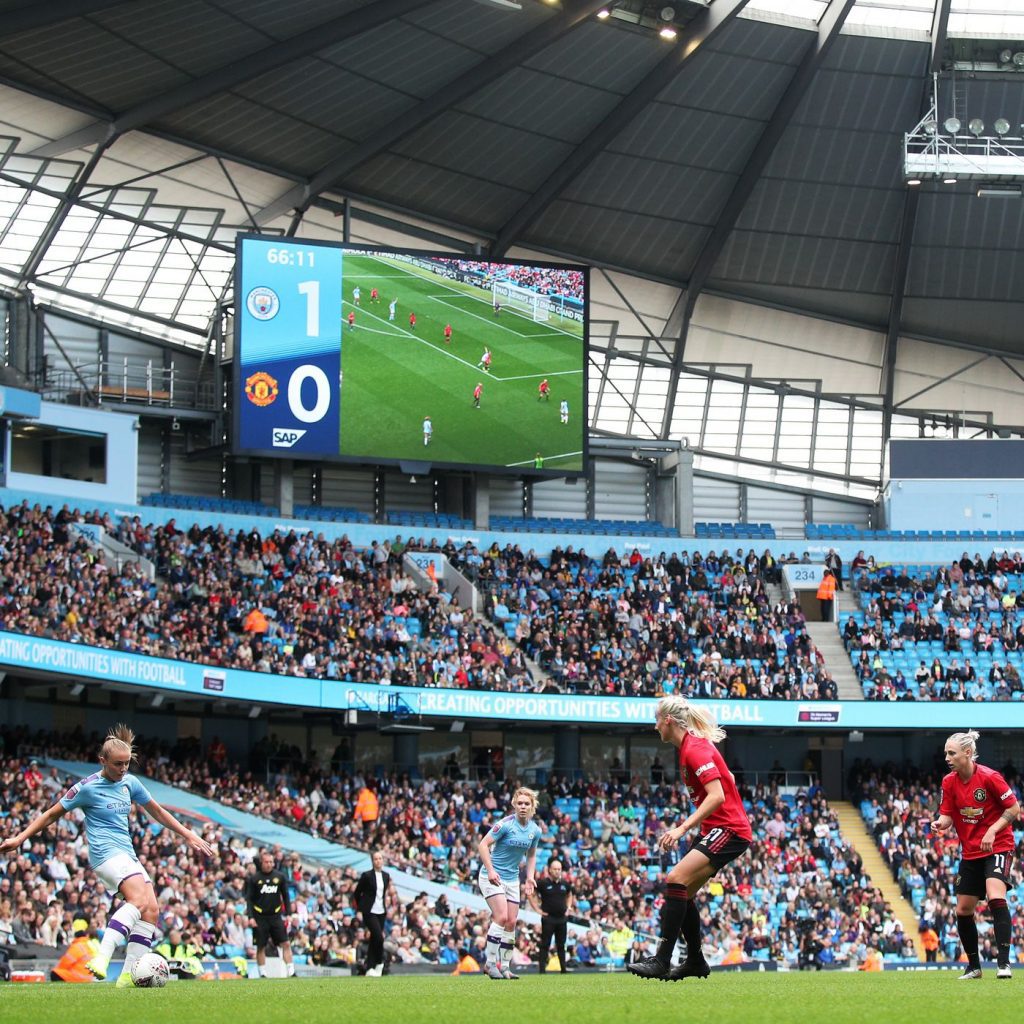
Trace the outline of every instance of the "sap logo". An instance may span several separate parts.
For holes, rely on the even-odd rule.
[[[307,430],[278,428],[274,428],[272,432],[272,443],[274,447],[283,448],[289,448],[294,446],[305,434]]]

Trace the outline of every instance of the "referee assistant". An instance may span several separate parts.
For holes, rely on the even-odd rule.
[[[564,877],[561,862],[553,859],[548,864],[545,876],[538,880],[534,894],[531,898],[532,906],[542,915],[540,945],[538,959],[539,970],[542,974],[546,970],[552,937],[554,941],[561,973],[567,973],[565,948],[567,933],[567,914],[571,911],[574,898],[572,887]]]
[[[246,890],[250,924],[253,929],[257,963],[261,978],[265,977],[266,949],[268,941],[272,941],[286,964],[286,974],[290,977],[295,975],[292,954],[287,938],[284,916],[290,913],[286,876],[276,868],[273,855],[269,850],[262,850],[259,859],[259,870],[248,879]]]

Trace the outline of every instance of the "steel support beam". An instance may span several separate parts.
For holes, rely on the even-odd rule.
[[[49,0],[45,3],[40,3],[36,0],[4,13],[0,23],[0,36],[4,37],[35,29],[48,27],[55,24],[101,11],[107,8],[126,5],[126,0]]]
[[[947,34],[948,21],[951,5],[951,0],[935,0],[935,5],[930,36],[931,47],[929,69],[930,74],[938,73],[941,69],[942,60]]]
[[[369,138],[327,164],[305,185],[294,186],[256,214],[257,220],[263,225],[297,208],[306,209],[315,198],[343,181],[346,176],[457,103],[474,94],[519,65],[525,60],[555,42],[598,11],[605,3],[599,0],[565,0],[562,10],[497,53],[487,58],[393,120],[375,130]]]
[[[666,415],[670,416],[677,392],[678,372],[683,365],[688,330],[697,299],[704,288],[744,208],[815,76],[826,59],[839,34],[855,0],[832,0],[819,21],[816,35],[756,144],[696,260],[684,293],[680,332],[676,346],[674,365],[675,372],[670,380]],[[664,431],[667,437],[670,421],[666,421]]]
[[[587,168],[593,159],[639,116],[691,61],[693,57],[740,13],[750,0],[716,0],[713,4],[697,15],[669,52],[635,88],[623,98],[598,126],[589,131],[585,140],[576,147],[502,227],[490,249],[490,258],[502,258],[520,235],[539,219],[550,205],[578,175]]]
[[[322,50],[343,40],[363,34],[434,1],[432,0],[379,0],[280,42],[272,43],[255,53],[247,55],[183,84],[153,96],[109,121],[95,122],[36,149],[33,156],[54,157],[99,141],[109,142],[130,131],[139,129],[171,113]]]

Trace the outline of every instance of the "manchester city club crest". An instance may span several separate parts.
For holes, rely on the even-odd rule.
[[[246,306],[250,314],[256,319],[262,321],[268,321],[274,318],[279,311],[280,303],[278,296],[271,288],[264,286],[258,286],[250,291],[246,300]]]

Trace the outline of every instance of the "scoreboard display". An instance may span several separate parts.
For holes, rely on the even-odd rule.
[[[585,267],[542,263],[491,262],[431,252],[378,250],[318,241],[241,234],[237,240],[233,448],[237,453],[305,459],[383,463],[421,460],[435,465],[564,476],[582,473],[586,456],[586,362],[588,273]]]

